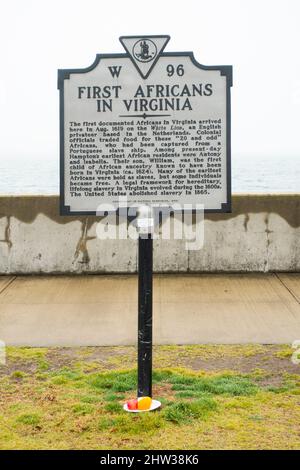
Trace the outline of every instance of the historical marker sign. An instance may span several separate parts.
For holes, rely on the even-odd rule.
[[[119,38],[127,53],[119,54],[98,54],[94,63],[86,69],[66,69],[58,71],[58,85],[60,92],[61,176],[61,214],[95,214],[100,203],[109,203],[118,208],[119,196],[126,196],[129,205],[138,206],[148,204],[171,206],[175,203],[203,204],[207,212],[229,212],[231,208],[230,143],[230,88],[232,84],[232,66],[203,66],[196,61],[192,52],[163,52],[170,36],[135,36]]]

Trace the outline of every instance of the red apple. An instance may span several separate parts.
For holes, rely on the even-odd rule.
[[[138,407],[138,400],[136,399],[131,399],[127,401],[127,406],[129,410],[136,410]]]

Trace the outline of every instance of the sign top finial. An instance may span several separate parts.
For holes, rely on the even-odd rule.
[[[147,78],[150,74],[157,61],[170,39],[170,35],[150,35],[148,36],[121,36],[120,41],[123,46],[130,57],[133,63],[142,77],[143,78]]]

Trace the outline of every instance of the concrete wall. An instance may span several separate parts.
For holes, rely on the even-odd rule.
[[[257,271],[300,271],[300,194],[296,195],[237,195],[233,197],[233,212],[229,214],[212,214],[205,216],[204,247],[200,251],[185,250],[185,240],[155,240],[154,261],[155,272]],[[0,274],[27,273],[131,273],[137,270],[137,243],[132,240],[112,240],[100,241],[96,236],[97,217],[59,217],[59,202],[56,196],[9,196],[0,198]]]

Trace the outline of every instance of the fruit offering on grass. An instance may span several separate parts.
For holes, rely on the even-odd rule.
[[[127,408],[130,410],[137,410],[138,408],[138,400],[136,399],[131,399],[127,401]]]
[[[151,406],[152,403],[152,399],[149,397],[139,397],[138,400],[138,410],[149,410]]]

